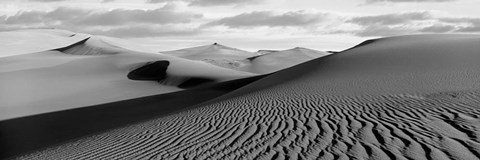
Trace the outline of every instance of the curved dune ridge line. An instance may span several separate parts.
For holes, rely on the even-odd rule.
[[[65,54],[78,55],[100,55],[117,54],[122,51],[125,52],[125,49],[109,44],[104,41],[99,37],[90,37],[81,41],[66,47],[57,49],[56,50],[61,52]]]
[[[67,46],[61,45],[56,49],[15,56],[0,58],[0,103],[0,120],[3,120],[31,115],[75,108],[147,96],[151,95],[168,93],[183,90],[186,84],[187,88],[195,87],[206,84],[215,83],[254,76],[258,74],[232,70],[205,63],[157,53],[146,53],[129,50],[116,45],[121,43],[111,44],[107,42],[115,40],[113,39],[104,40],[102,36],[90,36]],[[168,61],[169,65],[165,72],[167,76],[161,81],[141,81],[128,79],[128,74],[132,71],[156,61]],[[198,82],[199,79],[210,80]],[[41,30],[30,33],[44,32]]]
[[[290,71],[283,74],[275,74],[264,80],[271,87],[277,83],[294,83],[289,80],[293,78],[299,79],[295,83],[302,84],[307,87],[303,91],[319,92],[326,95],[377,95],[411,93],[427,93],[475,89],[480,87],[478,69],[480,65],[477,61],[480,57],[479,50],[480,36],[476,35],[412,35],[377,39],[372,42],[342,52],[304,63],[301,68],[296,66],[286,69]]]
[[[159,52],[165,54],[184,58],[192,60],[202,61],[205,62],[222,67],[231,69],[235,69],[240,67],[244,65],[242,61],[249,57],[255,56],[258,54],[251,52],[245,51],[238,49],[226,46],[216,43],[214,44],[183,49],[171,51],[165,51]]]
[[[330,54],[329,53],[305,48],[298,47],[291,49],[279,51],[269,50],[260,50],[257,52],[249,52],[226,46],[216,43],[215,44],[170,51],[164,51],[159,53],[185,58],[193,60],[202,61],[225,68],[259,74],[266,74],[275,72],[311,60]]]
[[[242,59],[257,55],[254,53],[226,46],[217,43],[213,43],[215,44],[208,45],[189,48],[171,51],[163,51],[159,53],[162,53],[194,60],[198,60],[209,59],[218,57],[227,58],[231,58]]]
[[[62,30],[38,29],[36,30],[25,30],[4,32],[0,32],[0,57],[12,56],[37,52],[58,48],[61,46],[67,46],[71,44],[75,43],[89,37],[89,35]]]
[[[243,70],[248,71],[254,73],[259,73],[263,74],[275,72],[284,69],[303,63],[307,61],[322,57],[331,54],[327,52],[318,51],[305,48],[297,47],[295,48],[281,51],[277,51],[261,50],[258,52],[260,55],[248,58],[248,64],[241,67],[239,70]]]
[[[76,140],[16,158],[23,159],[224,159],[380,159],[480,159],[480,87],[478,83],[480,72],[477,61],[480,54],[480,36],[454,35],[418,35],[379,39],[372,43],[354,48],[347,51],[317,59],[280,71],[232,92],[200,105],[193,109]]]
[[[143,66],[132,71],[128,73],[127,77],[130,79],[135,80],[149,80],[160,81],[166,78],[167,76],[166,72],[168,68],[169,62],[170,61],[156,61],[149,64]]]

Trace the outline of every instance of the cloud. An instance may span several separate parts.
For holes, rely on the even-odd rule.
[[[117,35],[123,37],[161,36],[170,35],[178,35],[193,34],[196,30],[183,27],[185,26],[192,27],[195,20],[201,19],[204,15],[186,11],[177,11],[170,5],[163,6],[165,7],[149,10],[144,10],[136,9],[132,10],[122,9],[117,9],[106,11],[101,11],[63,7],[50,11],[23,11],[11,16],[0,16],[0,24],[4,24],[0,29],[3,30],[9,30],[31,28],[55,28],[71,30],[76,32],[93,33],[98,34],[102,33],[113,36]],[[175,28],[180,30],[173,29],[168,26],[176,26]]]
[[[457,32],[480,32],[480,18],[466,18],[462,17],[460,18],[441,18],[440,21],[448,23],[457,24],[463,24],[463,26],[459,27],[454,31]]]
[[[431,19],[432,17],[430,13],[426,12],[410,12],[408,13],[388,14],[372,16],[355,17],[347,21],[347,22],[365,26],[368,25],[391,25],[408,23],[414,21]]]
[[[408,2],[414,2],[418,3],[425,2],[447,2],[458,1],[456,0],[366,0],[366,2],[367,4],[372,3],[391,3]]]
[[[147,24],[164,24],[187,23],[192,21],[193,19],[202,18],[202,15],[188,12],[176,12],[168,6],[152,10],[137,10],[115,9],[110,11],[100,12],[96,12],[88,10],[61,7],[49,12],[37,11],[20,12],[15,15],[4,18],[3,21],[6,24],[22,24],[26,25],[33,24],[58,25],[70,25],[93,26],[108,26],[130,24],[140,23]]]
[[[280,14],[276,14],[270,11],[256,11],[254,12],[245,13],[230,17],[226,17],[212,22],[208,24],[209,26],[220,25],[226,26],[231,28],[254,27],[264,26],[273,27],[301,26],[316,24],[320,22],[326,18],[329,15],[325,13],[308,13],[304,11],[293,11]]]
[[[417,31],[420,31],[418,32],[433,33],[446,33],[452,31],[456,29],[456,26],[452,25],[436,24],[434,25],[433,25],[423,28]]]
[[[135,26],[124,26],[119,28],[115,28],[104,31],[105,30],[99,30],[95,29],[87,31],[91,34],[111,36],[127,38],[152,37],[178,36],[188,36],[195,35],[201,33],[201,31],[194,28],[195,29],[181,29],[173,27],[158,26],[144,25],[139,25]]]
[[[262,3],[267,0],[146,0],[146,3],[161,3],[178,1],[182,1],[188,3],[189,6],[198,6],[202,7],[217,6],[240,6],[253,5]]]
[[[90,13],[91,11],[79,9],[61,7],[49,12],[39,11],[29,11],[19,12],[16,14],[12,16],[4,16],[6,17],[0,19],[0,22],[2,22],[5,24],[21,24],[25,25],[34,24],[50,24],[61,23],[65,21],[73,21],[73,20],[81,18]]]
[[[261,3],[265,0],[192,0],[190,4],[192,6],[218,6],[235,5],[248,5]]]
[[[421,33],[441,33],[464,32],[480,32],[480,18],[447,18],[437,17],[428,12],[408,12],[406,13],[386,14],[380,15],[356,17],[350,18],[345,22],[354,24],[361,28],[358,29],[338,31],[338,33],[351,33],[357,36],[364,37],[386,36]]]
[[[175,12],[171,10],[166,10],[162,8],[152,10],[130,10],[118,9],[107,12],[99,13],[93,13],[86,17],[75,22],[80,25],[118,25],[130,23],[162,24],[183,23],[191,22],[194,18],[202,18],[202,14],[196,14],[184,12]]]
[[[41,2],[53,2],[64,1],[68,1],[66,0],[29,0],[27,1]]]
[[[188,1],[186,0],[146,0],[146,3],[162,3],[166,2],[181,1]]]
[[[398,27],[382,26],[370,26],[361,30],[353,32],[354,35],[361,37],[376,37],[381,36],[379,37],[391,36],[407,34],[409,34],[413,32],[407,28]]]

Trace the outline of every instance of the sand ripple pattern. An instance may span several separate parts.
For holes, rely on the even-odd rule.
[[[417,159],[422,160],[463,159],[467,160],[480,159],[480,97],[480,91],[469,91],[411,95],[359,96],[355,97],[335,96],[323,96],[319,94],[298,92],[298,88],[291,92],[291,88],[279,86],[217,101],[195,109],[118,129],[98,135],[88,137],[39,152],[19,157],[21,159],[375,159],[384,160],[389,159],[404,160]]]

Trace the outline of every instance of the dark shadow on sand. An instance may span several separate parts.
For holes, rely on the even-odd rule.
[[[64,52],[68,50],[69,49],[73,48],[73,47],[85,44],[90,38],[89,36],[88,38],[86,38],[73,44],[69,45],[68,46],[56,49],[54,49],[55,52],[55,50],[57,51]]]
[[[146,120],[159,117],[186,109],[187,108],[207,101],[227,93],[264,77],[263,75],[254,77],[231,81],[199,87],[183,91],[139,98],[92,106],[25,117],[2,121],[0,123],[0,159],[18,156],[39,150],[54,145],[63,143],[70,140],[74,140],[82,137]]]
[[[182,83],[177,87],[187,89],[189,88],[192,88],[196,86],[203,85],[211,83],[215,83],[215,80],[207,78],[195,77],[191,77],[193,78],[190,78],[186,81]]]
[[[169,61],[164,60],[162,61],[156,61],[145,65],[128,73],[127,77],[132,80],[139,80],[156,81],[160,81],[166,78],[167,77],[167,73],[166,72],[170,63]]]

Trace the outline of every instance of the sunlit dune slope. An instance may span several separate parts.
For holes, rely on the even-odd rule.
[[[122,100],[157,94],[173,92],[186,88],[195,87],[203,84],[219,82],[254,76],[255,74],[227,69],[206,63],[155,53],[146,53],[129,50],[104,41],[102,37],[91,36],[67,47],[16,56],[0,58],[0,102],[0,120],[42,113]],[[140,72],[134,72],[136,76],[151,76],[157,73],[164,72],[165,76],[160,79],[138,79],[133,76],[128,77],[129,73],[148,65],[153,65],[162,61],[167,61],[169,65],[164,65],[157,69]]]
[[[90,36],[89,35],[62,30],[39,29],[35,30],[24,30],[5,32],[0,32],[0,49],[1,57],[12,56],[30,53],[43,51],[58,48],[61,46],[67,46],[82,40]]]
[[[20,159],[73,159],[83,157],[94,159],[284,159],[461,159],[480,159],[480,87],[479,80],[480,36],[472,35],[416,35],[378,39],[346,51],[317,59],[280,71],[223,96],[203,104],[195,109],[141,123],[135,124],[100,134],[94,135],[20,157]]]
[[[280,74],[275,75],[268,79],[268,83],[273,84],[272,81],[282,81],[282,83],[290,83],[284,79],[298,77],[298,84],[303,84],[309,87],[305,90],[312,90],[328,95],[377,95],[407,93],[427,93],[475,89],[480,87],[479,79],[480,73],[480,63],[476,62],[480,59],[480,36],[476,35],[414,35],[410,36],[405,36],[385,38],[370,41],[354,48],[343,52],[305,63],[298,67],[294,67]]]
[[[171,51],[165,51],[160,53],[184,58],[192,60],[202,61],[225,68],[259,74],[268,74],[274,72],[317,58],[327,55],[330,53],[298,47],[291,49],[279,51],[271,50],[261,50],[257,52],[249,52],[215,43],[215,44]]]
[[[265,53],[260,55],[248,58],[248,65],[243,66],[238,70],[243,70],[254,73],[258,73],[265,74],[274,72],[294,66],[305,62],[311,60],[328,55],[330,53],[319,51],[309,49],[297,47],[297,48],[290,49],[281,51],[262,51],[258,53]]]
[[[171,51],[165,51],[159,52],[165,54],[184,58],[192,60],[202,61],[223,67],[228,68],[234,69],[240,67],[244,65],[242,61],[243,60],[249,57],[255,56],[258,54],[251,52],[249,52],[234,48],[226,46],[216,43],[214,44],[183,49]]]

